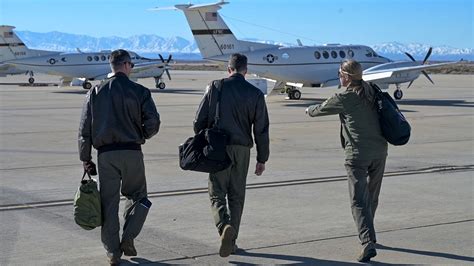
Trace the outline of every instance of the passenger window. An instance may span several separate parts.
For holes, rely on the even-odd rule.
[[[321,57],[321,56],[320,52],[316,51],[314,53],[314,57],[319,60]]]
[[[289,59],[289,54],[287,53],[283,53],[282,56],[283,59]]]
[[[66,62],[66,60],[67,62],[66,57],[64,57],[60,59],[62,60],[60,61]]]
[[[101,57],[101,61],[105,61],[106,59],[106,58],[103,54]]]
[[[339,54],[341,58],[345,58],[346,55],[344,51],[341,50],[339,53]]]
[[[326,51],[324,51],[323,54],[323,56],[325,59],[329,58],[329,53]]]
[[[90,56],[88,56],[87,59],[88,61],[92,61],[92,57]]]
[[[99,56],[94,56],[94,60],[97,61],[99,61]]]
[[[337,58],[337,52],[335,51],[331,51],[331,54],[332,58]]]
[[[348,55],[350,58],[354,57],[354,52],[352,50],[348,50]]]

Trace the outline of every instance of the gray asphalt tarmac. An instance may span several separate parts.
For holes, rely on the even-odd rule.
[[[173,81],[168,81],[166,90],[151,89],[162,119],[161,132],[143,147],[147,174],[148,188],[153,206],[141,234],[135,243],[139,254],[135,258],[124,257],[123,265],[199,264],[206,265],[237,264],[252,265],[256,264],[353,265],[360,248],[350,210],[347,184],[343,162],[344,158],[339,139],[339,120],[337,116],[310,118],[304,114],[305,107],[322,101],[338,91],[334,88],[303,88],[302,100],[285,100],[283,94],[266,97],[270,116],[271,155],[263,176],[254,176],[255,150],[252,154],[246,202],[238,244],[243,250],[225,259],[218,256],[219,239],[211,215],[207,190],[207,178],[205,174],[183,171],[178,166],[177,146],[192,134],[192,121],[206,85],[210,80],[225,77],[225,72],[197,71],[172,71]],[[408,89],[404,89],[404,99],[397,102],[412,126],[412,136],[408,145],[390,148],[375,225],[378,233],[378,256],[373,259],[372,264],[474,264],[474,210],[473,206],[474,134],[474,75],[432,75],[435,85],[421,77]],[[86,91],[79,87],[33,87],[8,84],[25,82],[25,76],[0,78],[0,265],[108,265],[100,239],[100,230],[85,231],[74,223],[72,212],[72,200],[83,171],[77,152],[77,132],[82,105]],[[37,82],[57,82],[57,78],[37,74]],[[152,89],[154,80],[145,79],[138,81]]]

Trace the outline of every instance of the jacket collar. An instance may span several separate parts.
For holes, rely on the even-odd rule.
[[[235,73],[231,75],[230,78],[234,78],[245,79],[243,75],[239,73]]]
[[[117,72],[112,76],[111,77],[111,78],[116,77],[124,77],[128,78],[126,74],[122,72]]]

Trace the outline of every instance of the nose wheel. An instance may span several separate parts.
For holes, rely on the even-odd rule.
[[[301,91],[297,89],[294,87],[287,87],[286,90],[287,94],[289,99],[295,100],[299,100],[301,97]]]
[[[166,84],[163,82],[158,82],[160,83],[156,84],[156,88],[161,89],[161,90],[166,88]]]
[[[35,81],[36,80],[32,77],[31,76],[28,80],[28,81],[29,84],[33,84]]]
[[[92,85],[90,82],[86,81],[82,84],[82,87],[87,90],[91,89]]]
[[[396,89],[393,94],[394,98],[397,100],[398,100],[402,99],[403,95],[403,93],[401,89]]]
[[[166,84],[162,81],[161,77],[155,77],[155,87],[162,90],[166,88]]]

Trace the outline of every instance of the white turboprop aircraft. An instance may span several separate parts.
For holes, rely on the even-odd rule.
[[[300,99],[301,95],[299,88],[303,87],[319,87],[340,85],[337,75],[339,66],[344,59],[354,59],[361,63],[364,70],[364,80],[376,83],[383,89],[387,89],[390,84],[395,84],[397,88],[394,94],[395,99],[401,99],[403,95],[400,87],[401,83],[410,82],[410,85],[422,73],[432,82],[423,69],[433,68],[452,63],[445,63],[425,65],[428,58],[431,53],[431,48],[423,62],[417,62],[409,55],[413,62],[393,62],[387,58],[377,55],[372,48],[362,45],[348,45],[332,44],[320,46],[306,46],[288,47],[238,40],[233,34],[217,11],[227,2],[222,1],[217,3],[196,5],[190,4],[175,5],[175,9],[183,11],[202,55],[204,59],[216,62],[220,64],[227,64],[229,55],[233,53],[241,53],[247,55],[249,72],[276,81],[275,89],[285,88],[290,99]],[[165,10],[171,8],[156,8],[150,10]]]
[[[18,68],[13,65],[5,63],[5,61],[20,59],[29,58],[48,55],[49,56],[55,55],[61,52],[30,49],[25,45],[13,31],[15,27],[6,25],[0,25],[0,76],[12,75],[21,74],[25,74],[29,75],[29,82],[32,83],[34,82],[33,74],[34,75],[33,71]]]
[[[108,59],[109,59],[111,51],[102,51],[100,52],[92,52],[64,53],[53,55],[43,56],[21,59],[12,60],[5,62],[18,68],[33,71],[54,75],[62,76],[63,79],[67,79],[80,78],[84,79],[82,86],[85,89],[90,89],[92,86],[89,81],[103,79],[107,77],[111,71]],[[168,65],[171,59],[171,54],[166,62],[160,54],[160,59],[151,59],[140,56],[133,52],[129,51],[132,61],[135,65],[129,77],[134,80],[139,78],[154,77],[157,88],[164,89],[166,85],[162,80],[163,73],[166,72],[170,80],[171,78],[168,69]]]

